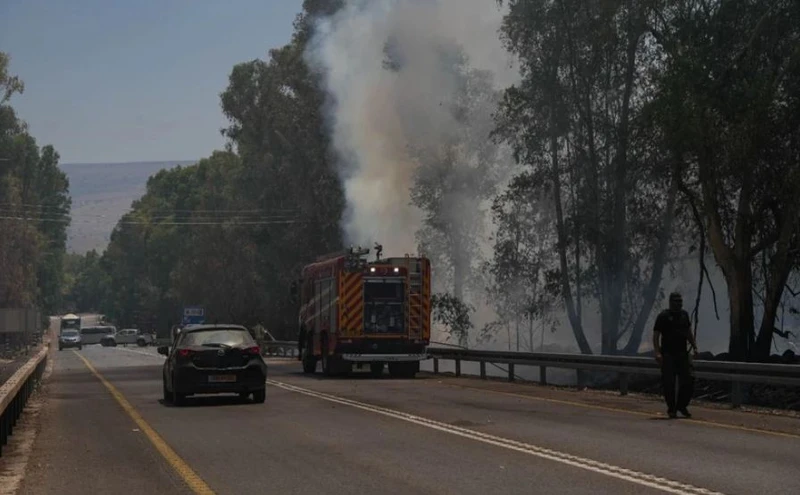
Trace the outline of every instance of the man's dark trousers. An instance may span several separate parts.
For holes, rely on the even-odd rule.
[[[694,389],[694,377],[693,368],[689,354],[665,354],[661,355],[663,359],[661,367],[662,377],[662,385],[664,392],[664,397],[668,407],[668,411],[673,412],[685,409],[689,404],[692,398]],[[676,399],[676,377],[678,386],[677,401]]]

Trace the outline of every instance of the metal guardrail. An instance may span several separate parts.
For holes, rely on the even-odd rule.
[[[639,357],[546,353],[533,353],[473,350],[433,347],[428,347],[428,353],[433,359],[434,373],[439,373],[439,360],[455,361],[455,376],[461,376],[461,362],[479,362],[481,378],[486,379],[486,364],[508,364],[508,381],[515,381],[515,365],[540,367],[540,384],[547,384],[547,368],[559,368],[619,373],[620,394],[627,395],[630,375],[660,375],[660,367],[653,358]],[[734,406],[741,406],[743,398],[742,383],[800,386],[800,365],[772,364],[694,360],[693,364],[695,377],[709,380],[731,382],[732,386],[731,400]],[[579,372],[578,381],[580,387],[582,378]]]
[[[433,373],[439,374],[439,361],[455,361],[455,376],[461,376],[461,362],[476,362],[480,364],[480,378],[487,379],[486,364],[508,364],[508,381],[515,381],[515,366],[526,366],[539,367],[540,384],[547,385],[547,368],[573,369],[579,371],[594,371],[619,373],[619,388],[621,395],[627,395],[631,375],[660,375],[660,367],[653,358],[624,356],[592,355],[557,353],[532,353],[505,351],[472,350],[463,348],[429,347],[427,353],[433,360]],[[755,384],[800,386],[800,365],[693,360],[695,378],[727,382],[731,383],[731,403],[737,407],[742,404],[744,395],[743,384]],[[296,356],[297,341],[272,341],[264,344],[264,355],[287,355]],[[578,386],[583,387],[583,376],[578,372]]]
[[[266,341],[261,344],[262,348],[262,355],[267,356],[274,356],[297,357],[297,341]]]
[[[0,457],[2,453],[2,448],[8,443],[8,437],[12,435],[12,431],[24,409],[27,402],[41,378],[47,364],[49,345],[45,345],[34,357],[29,360],[8,379],[0,388]]]

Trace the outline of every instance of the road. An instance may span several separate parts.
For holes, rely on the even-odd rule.
[[[515,394],[521,386],[456,379],[425,377],[415,380],[373,379],[365,377],[326,379],[299,374],[299,362],[287,360],[270,360],[270,383],[266,404],[243,403],[224,397],[194,399],[187,408],[176,408],[161,402],[160,366],[164,359],[152,349],[86,347],[81,351],[53,351],[53,369],[45,387],[28,465],[18,493],[26,495],[50,494],[123,493],[129,494],[180,493],[248,494],[257,492],[300,493],[484,494],[499,490],[506,494],[555,493],[564,494],[735,493],[800,493],[796,454],[800,445],[800,434],[772,434],[736,426],[720,427],[700,421],[664,420],[658,409],[630,411],[536,395],[536,390]],[[717,414],[695,408],[697,416]]]

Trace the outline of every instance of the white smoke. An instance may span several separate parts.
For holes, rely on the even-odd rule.
[[[459,46],[467,58],[470,68],[492,71],[498,90],[518,80],[518,74],[500,41],[499,30],[504,13],[495,2],[483,0],[351,0],[334,16],[319,21],[306,55],[311,67],[322,72],[328,96],[332,137],[348,206],[342,226],[347,243],[369,246],[376,240],[385,246],[387,256],[416,252],[415,234],[422,222],[422,213],[410,204],[410,190],[416,166],[409,156],[408,146],[423,147],[441,141],[456,130],[457,122],[445,103],[456,91],[456,80],[442,61],[442,53]],[[399,71],[385,69],[386,43],[391,44],[403,61]]]

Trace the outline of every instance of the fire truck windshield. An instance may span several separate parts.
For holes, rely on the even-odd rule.
[[[402,333],[404,329],[404,314],[403,310],[404,296],[404,285],[402,279],[365,279],[364,300],[365,320],[364,329],[366,334],[389,334]]]

